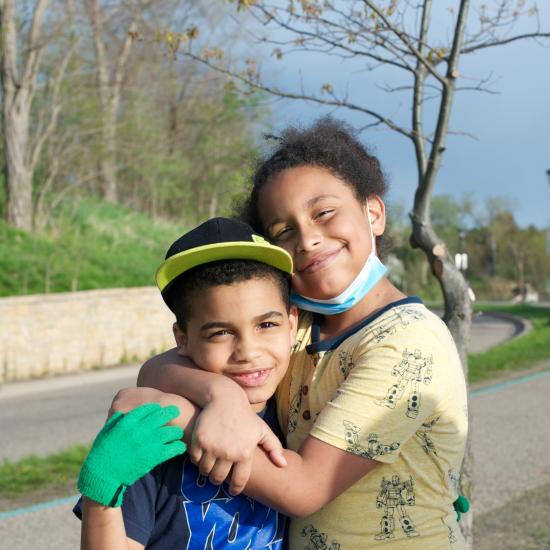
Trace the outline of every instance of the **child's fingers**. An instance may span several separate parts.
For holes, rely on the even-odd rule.
[[[117,412],[108,417],[108,418],[103,428],[104,429],[106,429],[110,427],[114,424],[118,422],[119,418],[123,416],[123,412]]]
[[[162,426],[168,423],[179,415],[180,411],[178,407],[173,405],[162,407],[157,403],[150,403],[154,408],[151,409],[150,413],[141,419],[141,425],[143,429],[147,428],[152,429]],[[143,405],[140,409],[147,405]]]
[[[176,456],[183,454],[186,450],[186,444],[180,440],[170,442],[164,446],[164,453],[165,459],[163,460],[168,460]]]
[[[268,452],[268,456],[273,464],[279,467],[287,467],[287,461],[284,455],[282,448],[277,448]]]
[[[233,464],[229,461],[218,459],[209,473],[209,481],[215,485],[221,485],[226,479],[229,475]]]
[[[233,468],[229,484],[229,493],[233,496],[240,494],[244,489],[250,477],[252,464],[252,459],[237,463],[233,467]]]
[[[161,409],[160,405],[157,403],[146,403],[132,410],[125,415],[128,420],[137,421],[141,421],[145,418],[152,414]]]
[[[165,444],[174,441],[181,440],[183,437],[183,431],[180,427],[174,426],[163,426],[160,430],[158,437],[161,442]]]
[[[199,471],[203,476],[208,477],[211,471],[214,466],[216,461],[215,457],[209,454],[204,453],[200,461],[197,465]]]
[[[198,465],[200,462],[202,458],[203,452],[201,448],[197,445],[196,444],[192,444],[188,449],[188,455],[190,459],[193,464]]]
[[[265,433],[262,438],[259,442],[259,446],[267,453],[271,461],[277,466],[283,467],[287,465],[287,462],[283,454],[283,450],[282,445],[280,441],[270,429],[266,429]]]

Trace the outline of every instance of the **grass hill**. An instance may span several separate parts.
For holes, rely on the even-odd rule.
[[[74,203],[67,202],[44,234],[38,235],[15,230],[2,220],[0,226],[0,296],[5,296],[102,288],[154,285],[154,271],[164,257],[166,249],[187,228],[164,221],[154,221],[147,216],[123,207],[106,203],[87,196]]]

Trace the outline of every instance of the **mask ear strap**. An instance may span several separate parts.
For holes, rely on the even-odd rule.
[[[371,233],[371,251],[372,255],[377,253],[375,237],[374,236],[373,228],[370,216],[370,212],[368,206],[368,202],[367,205],[367,215],[370,229]]]

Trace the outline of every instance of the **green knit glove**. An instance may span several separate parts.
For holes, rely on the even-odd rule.
[[[457,521],[460,522],[461,514],[469,511],[470,505],[468,500],[465,496],[461,495],[453,502],[453,506],[457,515]]]
[[[122,504],[123,495],[127,487],[142,477],[160,463],[185,452],[186,446],[182,440],[183,432],[180,427],[164,425],[179,415],[179,409],[175,406],[162,407],[157,403],[147,403],[125,414],[117,412],[108,420],[97,436],[79,474],[78,487],[81,494],[105,506],[116,507]]]

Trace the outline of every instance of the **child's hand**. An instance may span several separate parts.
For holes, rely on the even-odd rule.
[[[115,412],[126,413],[146,403],[157,403],[164,405],[163,401],[165,393],[153,388],[143,387],[130,387],[119,390],[112,401],[108,414],[109,419]]]
[[[231,474],[229,481],[229,491],[233,496],[242,492],[250,477],[252,461],[256,447],[260,445],[276,466],[286,466],[286,461],[283,455],[281,443],[264,421],[253,412],[247,399],[237,399],[231,395],[229,403],[222,399],[213,400],[197,418],[192,438],[192,443],[188,453],[203,475],[208,476],[212,483],[221,484]]]
[[[83,495],[94,501],[106,506],[115,507],[120,506],[126,487],[132,484],[160,463],[185,452],[186,446],[181,440],[183,433],[179,427],[164,425],[179,414],[178,408],[174,406],[163,408],[155,402],[141,406],[127,414],[117,412],[109,419],[97,436],[79,474],[78,488]]]

